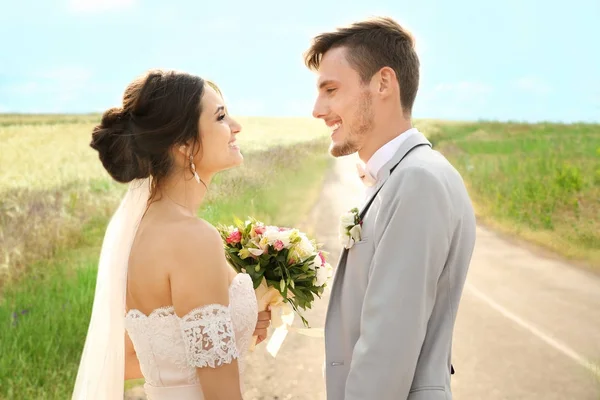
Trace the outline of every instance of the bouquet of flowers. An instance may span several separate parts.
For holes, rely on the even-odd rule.
[[[308,322],[302,315],[299,309],[311,308],[316,296],[320,298],[332,274],[332,267],[326,261],[320,246],[297,229],[293,229],[267,225],[253,218],[244,222],[235,218],[235,226],[217,226],[223,240],[228,261],[239,272],[246,273],[252,278],[257,297],[259,311],[265,311],[269,305],[272,308],[288,305],[301,317],[305,327],[309,328]],[[279,326],[278,317],[272,313],[272,326]]]

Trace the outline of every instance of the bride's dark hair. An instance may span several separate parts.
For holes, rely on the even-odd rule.
[[[199,119],[202,111],[200,104],[207,83],[219,91],[215,85],[197,76],[181,72],[156,70],[151,70],[129,84],[124,93],[122,107],[111,108],[104,112],[100,124],[93,129],[90,146],[98,151],[100,160],[111,177],[120,183],[127,183],[137,179],[152,177],[152,199],[155,195],[160,181],[170,174],[173,164],[170,150],[175,146],[191,143],[194,155],[201,147],[199,132]]]

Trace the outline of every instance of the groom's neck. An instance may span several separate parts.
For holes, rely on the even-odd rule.
[[[412,123],[410,119],[406,119],[401,115],[394,114],[376,119],[372,130],[366,134],[366,137],[362,147],[358,152],[359,158],[365,163],[367,163],[374,153],[386,144],[408,130],[412,128]]]

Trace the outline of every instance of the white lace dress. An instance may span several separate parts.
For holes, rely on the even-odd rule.
[[[183,317],[178,317],[172,306],[157,309],[147,316],[137,310],[131,310],[126,314],[125,325],[135,348],[146,383],[144,387],[148,399],[155,400],[177,399],[182,400],[200,400],[204,398],[196,371],[196,367],[216,367],[237,358],[240,366],[240,375],[243,371],[243,357],[249,347],[257,320],[257,304],[251,278],[246,274],[237,274],[229,287],[229,306],[217,305],[204,306],[193,310]]]

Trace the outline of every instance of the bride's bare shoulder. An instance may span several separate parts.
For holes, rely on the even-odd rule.
[[[189,218],[173,222],[167,226],[162,234],[164,242],[164,246],[170,254],[170,258],[177,261],[172,267],[184,266],[200,268],[213,266],[217,263],[225,262],[223,242],[217,229],[212,225],[206,221],[196,218]]]
[[[178,315],[182,316],[194,309],[205,304],[228,304],[229,274],[230,270],[225,257],[224,245],[217,229],[206,221],[200,220],[191,220],[179,223],[166,235],[170,243],[171,254],[168,271],[171,288],[172,301]]]
[[[170,223],[162,227],[160,235],[164,244],[168,247],[179,249],[184,248],[191,245],[195,248],[201,247],[202,248],[219,243],[223,249],[219,231],[212,225],[204,220],[196,218],[185,218]]]

